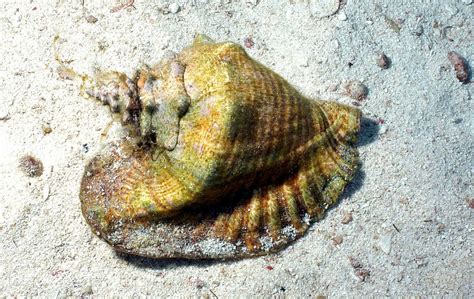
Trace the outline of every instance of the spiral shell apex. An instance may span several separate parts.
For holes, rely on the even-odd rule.
[[[234,258],[261,255],[279,250],[303,235],[313,221],[319,219],[330,206],[334,204],[357,169],[359,155],[354,145],[359,129],[361,113],[358,109],[336,103],[309,99],[302,95],[277,74],[249,57],[242,47],[231,42],[217,43],[200,34],[191,46],[176,54],[170,53],[157,65],[139,70],[134,78],[113,71],[83,81],[84,95],[103,101],[123,125],[126,135],[108,142],[86,166],[80,189],[83,215],[95,234],[122,252],[155,258]]]

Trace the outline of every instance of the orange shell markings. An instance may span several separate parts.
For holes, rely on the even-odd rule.
[[[179,258],[202,259],[251,257],[277,251],[302,236],[311,224],[322,217],[327,209],[335,203],[357,170],[358,154],[355,144],[360,125],[361,114],[358,109],[333,102],[306,98],[276,73],[249,57],[243,48],[232,42],[217,43],[199,34],[192,45],[178,53],[167,54],[156,66],[141,68],[133,79],[117,72],[101,73],[92,78],[83,75],[82,93],[109,106],[116,121],[121,122],[125,135],[109,142],[86,165],[80,188],[80,197],[83,215],[95,234],[121,252],[155,258]]]

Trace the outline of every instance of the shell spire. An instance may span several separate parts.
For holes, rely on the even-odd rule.
[[[55,59],[59,65],[58,70],[60,77],[71,80],[76,80],[81,82],[80,93],[83,97],[96,99],[104,105],[109,106],[110,110],[117,120],[119,120],[122,124],[137,128],[138,121],[142,108],[138,94],[138,89],[135,80],[128,78],[125,74],[115,71],[99,73],[92,77],[77,72],[73,69],[67,66],[65,62],[61,58],[58,52],[57,45],[59,41],[59,36],[55,36],[53,43],[53,51]]]
[[[240,45],[228,42],[217,43],[203,35],[198,35],[191,46],[176,54],[169,54],[155,66],[140,70],[133,80],[114,72],[98,76],[91,83],[86,93],[93,97],[106,100],[112,111],[121,115],[133,115],[134,121],[123,123],[135,127],[141,139],[125,138],[112,140],[87,164],[82,181],[80,195],[84,217],[95,233],[119,251],[155,258],[233,258],[260,255],[279,250],[303,235],[313,221],[320,219],[329,206],[334,204],[357,170],[358,156],[355,144],[360,124],[361,112],[355,108],[336,103],[309,99],[303,96],[279,75],[252,59]]]

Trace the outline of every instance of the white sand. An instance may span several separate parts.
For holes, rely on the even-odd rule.
[[[336,15],[320,18],[331,9],[331,1],[312,1],[313,17],[303,1],[261,1],[255,7],[240,1],[174,1],[181,6],[179,13],[163,15],[157,1],[135,0],[135,7],[111,13],[116,1],[68,1],[2,0],[0,7],[0,295],[80,296],[84,294],[129,296],[137,295],[229,297],[236,296],[266,296],[313,297],[320,295],[473,295],[473,210],[469,206],[473,199],[473,84],[460,85],[447,58],[447,53],[454,49],[474,65],[474,4],[469,0],[361,1],[349,0]],[[92,234],[81,215],[78,194],[80,181],[85,163],[99,146],[100,134],[110,119],[107,109],[80,97],[77,84],[59,79],[51,47],[54,36],[60,34],[60,53],[79,71],[92,73],[94,68],[120,70],[130,74],[143,62],[156,63],[166,49],[179,50],[191,42],[196,32],[206,33],[217,40],[231,40],[242,44],[245,37],[252,36],[256,45],[247,52],[286,78],[306,95],[352,103],[343,93],[341,86],[348,80],[362,80],[370,90],[369,96],[360,107],[367,118],[385,120],[382,127],[366,122],[361,137],[362,172],[340,203],[304,237],[282,252],[265,257],[231,262],[152,261],[138,258],[119,258],[111,248]],[[45,173],[39,178],[28,178],[17,167],[19,158],[28,153],[35,155],[45,164]],[[374,61],[382,51],[393,60],[391,68],[382,71]],[[352,211],[353,221],[347,224],[341,224],[342,213]],[[45,123],[50,123],[53,132],[44,136],[42,128]],[[94,24],[88,23],[84,17],[92,14],[99,20]],[[344,241],[336,247],[331,239],[341,235]],[[365,272],[371,274],[362,282],[355,274]],[[351,265],[349,256],[361,263],[357,270]]]

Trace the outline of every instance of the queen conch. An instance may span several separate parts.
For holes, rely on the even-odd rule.
[[[354,145],[359,130],[361,113],[358,109],[336,103],[306,98],[276,73],[249,57],[243,48],[232,42],[217,43],[203,35],[198,35],[192,45],[177,54],[169,54],[155,66],[142,68],[132,80],[124,74],[116,72],[101,73],[92,78],[83,75],[83,93],[108,105],[126,133],[121,138],[108,142],[86,166],[80,188],[80,197],[83,215],[95,234],[121,252],[155,258],[235,258],[255,256],[277,251],[303,235],[313,221],[320,219],[328,208],[334,204],[357,169],[359,155]]]

